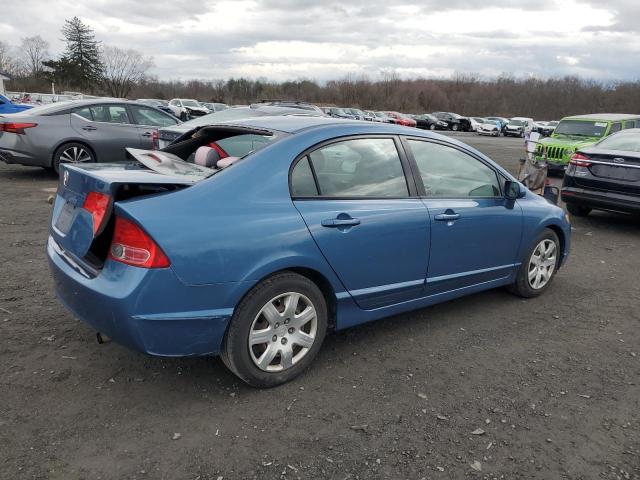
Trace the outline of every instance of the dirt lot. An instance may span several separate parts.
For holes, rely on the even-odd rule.
[[[132,352],[114,344],[97,346],[93,331],[70,316],[53,296],[44,250],[50,206],[47,197],[57,181],[41,169],[0,166],[0,479],[231,479],[242,478],[421,479],[498,478],[639,479],[640,469],[640,221],[605,212],[574,220],[573,253],[544,297],[523,301],[499,289],[331,335],[313,367],[295,382],[269,391],[252,390],[235,379],[217,359],[159,359]],[[513,171],[521,150],[521,140],[482,138],[458,135]]]

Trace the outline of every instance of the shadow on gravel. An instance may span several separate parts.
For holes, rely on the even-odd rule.
[[[17,169],[0,169],[0,179],[17,180],[47,181],[57,180],[57,176],[53,170],[37,167],[24,167]]]
[[[297,390],[302,385],[310,387],[323,384],[327,368],[341,368],[350,363],[356,354],[364,356],[387,348],[389,344],[396,344],[398,339],[418,339],[426,351],[435,350],[439,347],[438,340],[432,336],[437,333],[448,335],[462,328],[492,329],[491,323],[505,321],[508,315],[500,319],[489,313],[482,321],[470,317],[469,312],[482,306],[508,309],[519,304],[521,300],[501,289],[497,289],[472,295],[404,314],[398,315],[328,334],[316,359],[302,376],[292,382],[270,390],[272,392]],[[117,377],[135,384],[137,377],[151,378],[144,388],[132,390],[127,394],[141,399],[158,396],[159,399],[169,391],[196,395],[205,390],[210,399],[226,399],[235,392],[250,397],[258,397],[263,391],[249,387],[231,373],[218,357],[167,358],[153,357],[129,351],[118,345],[110,344],[103,347],[95,346],[104,350],[104,362],[118,369]],[[379,367],[371,363],[370,372],[360,371],[363,376],[373,376]],[[391,363],[402,362],[401,358],[387,352],[395,358]],[[113,357],[118,357],[117,364],[113,365]],[[98,370],[109,370],[106,365]],[[190,402],[188,395],[184,401]]]

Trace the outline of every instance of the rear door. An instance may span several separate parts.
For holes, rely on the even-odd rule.
[[[167,114],[156,109],[137,105],[129,105],[129,112],[136,126],[140,139],[141,149],[151,149],[155,147],[153,139],[155,131],[157,135],[158,128],[175,126],[178,122],[177,119]]]
[[[455,146],[422,139],[408,139],[406,143],[408,152],[421,181],[418,188],[429,211],[431,226],[431,241],[429,265],[426,280],[426,293],[431,295],[467,287],[508,277],[517,267],[517,253],[521,242],[523,219],[521,210],[517,202],[505,200],[502,193],[502,177],[489,165],[479,158]]]
[[[142,144],[140,134],[137,127],[130,117],[126,105],[122,104],[97,104],[99,105],[84,106],[76,108],[71,115],[71,127],[90,144],[100,162],[121,161],[126,159],[125,147],[140,148]]]
[[[304,219],[317,245],[360,308],[373,309],[419,297],[423,294],[429,247],[429,217],[424,204],[415,195],[415,184],[407,181],[408,165],[398,152],[399,141],[392,137],[354,137],[322,145],[299,160],[291,173],[291,192],[294,203]]]

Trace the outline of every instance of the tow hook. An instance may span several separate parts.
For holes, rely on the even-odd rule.
[[[97,332],[96,335],[96,337],[98,344],[105,344],[111,341],[111,338],[99,332]]]

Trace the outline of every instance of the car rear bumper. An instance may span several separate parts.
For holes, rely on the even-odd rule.
[[[210,308],[216,303],[215,298],[223,298],[230,284],[220,284],[200,286],[189,286],[181,282],[170,268],[158,269],[145,269],[129,266],[108,260],[100,274],[94,277],[82,269],[53,239],[49,237],[47,253],[55,284],[55,292],[65,306],[79,319],[116,342],[135,350],[158,356],[192,356],[218,354],[227,325],[233,313],[233,308]]]
[[[49,166],[45,162],[33,155],[26,152],[17,151],[4,148],[0,148],[0,160],[7,164],[17,164],[29,166]]]
[[[561,191],[561,198],[566,203],[572,203],[597,209],[601,209],[632,213],[640,213],[640,196],[610,192],[606,192],[574,187],[563,187]]]

